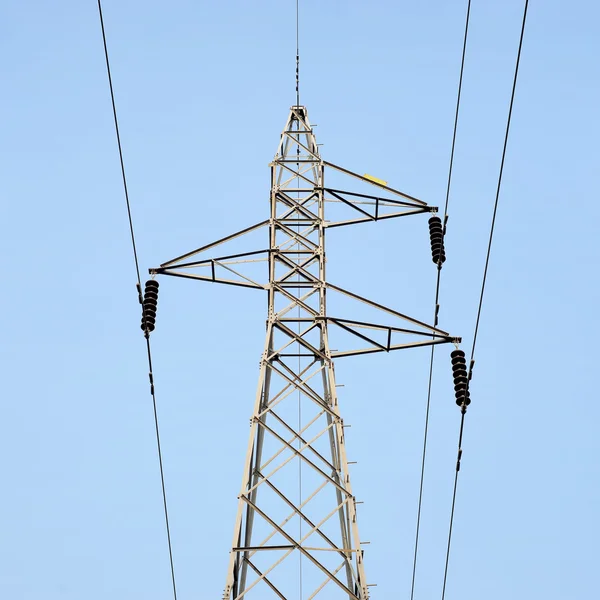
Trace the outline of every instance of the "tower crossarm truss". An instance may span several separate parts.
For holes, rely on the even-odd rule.
[[[369,596],[346,449],[345,432],[336,390],[333,358],[459,341],[446,332],[331,284],[326,281],[325,233],[328,228],[431,212],[438,210],[369,176],[362,176],[322,160],[305,107],[292,106],[271,169],[270,218],[162,264],[149,272],[264,290],[269,298],[266,336],[252,418],[223,600],[296,600],[367,600]],[[358,303],[380,316],[373,322],[327,311],[327,299],[334,295]],[[375,187],[373,193],[351,192],[326,184],[324,175],[328,170]],[[263,229],[269,246],[245,251],[237,242]],[[326,221],[325,214],[329,201],[348,211],[347,217]],[[330,332],[340,332],[349,348],[330,349]],[[236,251],[222,249],[233,244]]]

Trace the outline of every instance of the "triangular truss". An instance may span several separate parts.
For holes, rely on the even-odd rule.
[[[369,596],[358,529],[355,498],[351,486],[342,418],[338,406],[333,358],[459,341],[446,332],[327,282],[325,268],[325,231],[329,228],[437,211],[423,202],[370,177],[357,174],[322,160],[305,107],[293,106],[271,166],[271,211],[268,219],[162,264],[150,272],[264,290],[270,300],[266,340],[262,360],[223,600],[297,599],[300,578],[304,592],[301,600],[366,600]],[[327,298],[335,294],[366,306],[378,316],[373,322],[327,312]],[[327,186],[328,172],[357,181],[362,187],[360,193]],[[244,247],[244,240],[264,229],[266,245],[259,249]],[[330,336],[338,333],[349,344],[330,349]],[[327,221],[325,212],[335,205],[339,218]]]

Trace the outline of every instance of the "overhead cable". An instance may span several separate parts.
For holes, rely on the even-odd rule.
[[[457,94],[453,131],[444,210],[444,217],[441,222],[442,234],[441,252],[433,257],[438,264],[434,308],[434,326],[437,326],[438,317],[441,273],[441,265],[445,258],[443,254],[443,238],[445,234],[453,169],[461,95],[469,26],[471,5],[471,0],[468,0],[463,39],[461,63]],[[414,598],[421,517],[425,469],[431,398],[435,345],[431,346],[429,373],[424,432],[419,492],[413,563],[411,590],[411,600]],[[430,218],[430,229],[432,227]]]
[[[472,376],[477,338],[482,310],[486,282],[495,227],[506,154],[517,82],[528,7],[528,0],[525,0],[519,43],[515,67],[508,115],[505,133],[500,167],[497,185],[485,264],[474,333],[469,371],[469,382]],[[459,432],[457,459],[455,474],[446,556],[442,594],[442,600],[444,600],[447,582],[453,523],[455,510],[458,480],[462,455],[462,445],[466,407],[464,402],[461,411],[461,420]]]
[[[112,105],[115,130],[120,161],[121,171],[131,237],[131,242],[137,278],[138,299],[143,305],[139,264],[130,202],[125,169],[114,93],[106,37],[101,0],[98,0],[98,9],[102,35],[108,80]],[[148,327],[145,328],[145,335],[149,370],[150,388],[152,399],[156,440],[158,455],[161,481],[163,505],[171,575],[173,594],[173,599],[177,600],[177,596],[171,538],[170,531],[163,463],[158,418],[156,397],[155,393],[150,340]]]

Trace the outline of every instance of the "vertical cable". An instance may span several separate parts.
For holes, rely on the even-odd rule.
[[[299,55],[299,0],[296,0],[296,106],[300,106],[299,75],[300,60]]]
[[[299,0],[296,0],[296,106],[300,107],[299,68]],[[299,596],[300,600],[303,598],[302,573],[302,553],[299,553]],[[302,503],[302,460],[299,459],[299,507]],[[302,430],[301,421],[302,417],[301,406],[301,392],[298,388],[298,432]],[[297,179],[298,189],[300,188],[300,164],[299,160],[300,154],[300,146],[297,145],[297,163],[298,177]],[[301,347],[298,341],[298,371],[299,377],[301,370]],[[298,335],[300,335],[301,329],[301,324],[300,320],[301,312],[300,306],[298,303]],[[299,542],[302,538],[302,517],[299,515]],[[298,117],[297,124],[297,131],[300,131],[300,123]],[[298,191],[297,196],[297,201],[300,202],[300,192]],[[299,236],[300,230],[300,224],[298,223],[297,230]],[[297,255],[298,265],[300,262],[300,254]],[[298,241],[298,250],[300,250],[300,244]],[[298,272],[298,281],[300,281],[300,275]],[[301,443],[299,439],[299,448],[301,447]],[[297,293],[301,294],[298,288]]]
[[[299,551],[299,600],[303,599],[303,555]],[[298,0],[296,4],[297,57],[296,78],[297,106],[299,106],[298,54]],[[300,203],[300,145],[297,143],[297,169],[298,173],[297,182],[297,202]],[[298,386],[298,433],[302,432],[301,390]],[[299,496],[298,507],[302,506],[302,461],[299,457]],[[300,385],[301,361],[300,353],[301,355],[302,348],[298,341],[298,385]],[[297,309],[298,319],[298,337],[300,337],[301,329],[301,310],[299,302]],[[302,517],[298,514],[299,522],[299,543],[302,538]],[[298,239],[297,248],[298,252],[297,257],[297,263],[300,264],[301,258],[300,251],[301,247]],[[299,139],[300,125],[299,114],[296,123],[298,141]],[[300,224],[298,221],[297,228],[298,238],[300,237]],[[298,272],[296,281],[300,282],[300,273]],[[298,443],[299,451],[302,445],[299,438]],[[300,296],[300,288],[297,288],[297,295]]]

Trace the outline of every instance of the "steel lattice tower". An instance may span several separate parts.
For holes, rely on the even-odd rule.
[[[274,599],[367,600],[369,595],[358,528],[355,497],[352,490],[345,441],[345,430],[336,391],[334,358],[459,341],[443,331],[329,283],[326,278],[325,234],[327,229],[421,213],[435,213],[438,209],[391,188],[384,182],[349,171],[321,159],[305,106],[292,106],[271,169],[270,217],[266,220],[165,263],[149,272],[241,286],[268,292],[268,314],[265,341],[245,463],[223,600],[265,600]],[[328,293],[359,302],[382,316],[379,322],[359,321],[326,311]],[[204,258],[203,254],[263,228],[268,230],[268,248]],[[327,172],[354,178],[364,185],[374,186],[371,194],[351,192],[327,187]],[[361,343],[359,348],[330,348],[329,333],[334,329]],[[326,202],[334,202],[348,210],[351,218],[336,221],[326,220]],[[268,271],[268,281],[260,282],[250,270],[258,265]],[[298,594],[299,581],[304,593]]]

